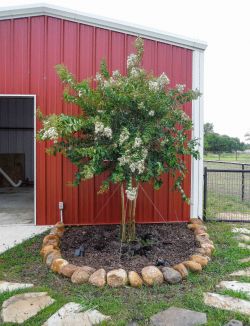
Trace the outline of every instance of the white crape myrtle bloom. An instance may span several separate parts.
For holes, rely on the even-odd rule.
[[[127,59],[127,67],[128,69],[133,67],[135,66],[137,62],[137,58],[136,54],[133,54],[133,53],[129,55]]]
[[[167,85],[171,82],[170,81],[166,74],[163,72],[157,80],[158,82],[159,87],[162,89]]]
[[[120,70],[116,70],[112,72],[113,79],[114,78],[119,78],[121,75],[119,71]]]
[[[128,200],[132,201],[136,199],[137,195],[137,188],[135,187],[130,187],[125,191],[126,193],[126,197],[127,195]]]
[[[144,160],[145,160],[148,154],[148,150],[145,148],[143,148],[142,151],[142,156]]]
[[[99,121],[95,122],[95,134],[97,135],[104,136],[108,138],[112,139],[112,129],[109,127],[105,127],[103,123]]]
[[[119,164],[120,166],[124,166],[126,164],[130,162],[130,156],[122,156],[118,158]]]
[[[78,95],[80,97],[83,95],[83,91],[81,90],[79,90]]]
[[[138,109],[144,109],[145,107],[144,103],[142,102],[138,104]]]
[[[154,116],[155,115],[155,111],[154,110],[150,110],[148,114],[150,115],[148,116]]]
[[[159,90],[159,86],[157,81],[149,81],[149,85],[148,83],[149,87],[149,89],[152,91],[158,91]]]
[[[128,140],[130,134],[127,128],[124,128],[120,135],[119,140],[119,144],[121,145],[127,140]]]
[[[186,86],[185,84],[176,84],[176,87],[179,92],[183,92]]]
[[[96,78],[95,78],[98,83],[99,81],[99,83],[103,82],[103,78],[101,74],[100,73],[96,73]]]
[[[140,137],[136,137],[134,143],[133,148],[135,148],[140,147],[142,143],[142,139]]]
[[[108,127],[105,127],[103,131],[103,135],[108,138],[112,139],[112,129]]]
[[[134,67],[131,69],[130,75],[134,78],[137,78],[140,74],[140,73],[139,69],[138,69]]]
[[[51,127],[47,129],[43,129],[42,132],[42,139],[45,140],[54,140],[54,142],[57,142],[58,137],[58,133],[55,127]]]
[[[104,124],[102,122],[98,122],[98,120],[95,124],[95,134],[98,134],[103,133],[104,129]]]

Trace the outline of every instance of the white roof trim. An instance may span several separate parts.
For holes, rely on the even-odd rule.
[[[130,23],[126,23],[107,18],[96,16],[86,13],[81,13],[77,11],[48,4],[31,4],[33,5],[12,6],[10,7],[0,8],[0,20],[45,15],[68,20],[85,24],[134,35],[139,35],[143,37],[187,48],[194,49],[205,50],[207,46],[205,42],[188,38],[149,28]]]

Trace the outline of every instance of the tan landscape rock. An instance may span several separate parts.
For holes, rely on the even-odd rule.
[[[203,221],[197,218],[191,218],[190,221],[192,224],[196,224],[203,225]]]
[[[198,263],[192,260],[188,261],[184,261],[183,263],[187,269],[193,272],[201,272],[202,270],[202,266]]]
[[[10,322],[8,323],[16,323],[20,324],[34,316],[40,311],[56,301],[50,297],[46,292],[39,292],[37,293],[28,293],[16,295],[4,301],[2,305],[1,318],[4,323]]]
[[[85,269],[82,269],[82,267],[78,267],[72,275],[71,278],[72,283],[79,284],[83,284],[88,282],[90,275]]]
[[[47,266],[50,267],[51,267],[52,264],[55,259],[63,258],[61,257],[61,253],[57,250],[54,250],[53,252],[48,253],[48,255],[44,257],[44,259],[46,263]]]
[[[162,272],[156,267],[154,266],[147,266],[143,268],[141,272],[143,280],[146,284],[150,286],[155,285],[159,285],[163,283],[164,279]]]
[[[67,263],[69,262],[64,259],[60,258],[59,258],[58,259],[54,259],[51,265],[51,270],[55,273],[59,273],[60,269],[64,266],[70,263]]]
[[[127,284],[128,280],[127,274],[125,270],[123,269],[115,269],[117,270],[112,270],[107,273],[107,282],[109,286],[113,287],[117,287],[124,286]]]
[[[46,236],[45,236],[43,240],[43,246],[46,245],[52,245],[59,246],[60,241],[58,236],[51,234]]]
[[[215,249],[214,245],[213,245],[209,243],[202,243],[201,246],[203,248],[212,250],[211,251],[212,253]]]
[[[172,267],[179,272],[181,274],[182,278],[186,278],[188,275],[188,271],[184,264],[183,263],[179,263],[181,264],[178,264]]]
[[[131,286],[136,288],[140,288],[143,284],[143,280],[142,279],[138,273],[134,271],[129,271],[128,275],[128,279]]]
[[[89,283],[93,285],[98,287],[102,287],[106,285],[106,271],[104,269],[100,269],[96,271],[89,277]]]
[[[189,229],[195,231],[193,230],[199,229],[203,229],[205,232],[207,229],[208,228],[204,225],[196,224],[188,224],[188,226],[187,226]]]
[[[189,258],[192,260],[198,263],[203,267],[207,265],[208,263],[208,259],[206,257],[199,255],[193,255]]]
[[[96,270],[96,269],[89,266],[81,266],[81,269],[85,271],[90,275],[94,273]]]
[[[194,231],[194,234],[197,235],[204,235],[202,236],[206,235],[207,236],[208,235],[204,229],[203,230],[203,226],[198,228],[197,227]],[[209,239],[209,236],[208,237]]]
[[[54,250],[59,250],[59,248],[57,246],[53,245],[45,245],[41,250],[40,252],[41,256],[46,256],[51,252]]]
[[[58,272],[61,274],[66,277],[72,278],[71,277],[75,271],[75,270],[79,267],[75,265],[68,263],[70,264],[67,264],[61,267],[60,271]]]

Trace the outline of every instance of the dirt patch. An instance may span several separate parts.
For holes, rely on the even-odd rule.
[[[178,223],[173,224],[147,224],[137,225],[137,240],[128,244],[122,244],[120,240],[120,231],[119,226],[115,225],[101,226],[87,226],[71,227],[67,228],[62,239],[61,246],[62,256],[71,263],[78,265],[88,265],[97,268],[103,268],[107,271],[116,268],[123,268],[127,270],[141,271],[143,267],[148,265],[165,266],[171,266],[185,260],[194,253],[198,245],[195,240],[194,233],[188,229],[186,223]],[[76,250],[80,248],[83,249],[82,256],[75,256]]]

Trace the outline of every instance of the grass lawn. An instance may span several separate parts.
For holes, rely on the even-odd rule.
[[[166,285],[151,288],[145,287],[139,290],[128,287],[124,288],[112,289],[108,287],[101,289],[86,285],[74,285],[67,279],[52,273],[42,262],[39,253],[42,236],[36,237],[0,255],[0,279],[9,281],[32,282],[36,285],[33,289],[20,290],[12,293],[0,294],[0,304],[12,295],[18,293],[40,291],[47,291],[56,301],[53,305],[47,308],[35,317],[22,325],[29,326],[41,325],[52,314],[64,304],[71,301],[81,303],[85,309],[90,308],[95,308],[112,317],[112,321],[102,325],[126,325],[128,321],[135,320],[141,325],[147,325],[150,316],[171,306],[183,307],[207,313],[208,325],[223,325],[231,319],[238,319],[250,326],[250,318],[243,315],[207,307],[203,303],[203,291],[225,293],[242,298],[248,299],[245,294],[220,290],[216,290],[216,284],[222,280],[234,280],[228,274],[243,267],[250,266],[250,263],[240,264],[238,260],[250,255],[250,251],[238,248],[237,243],[230,231],[233,224],[219,223],[208,223],[209,235],[217,247],[212,261],[200,275],[190,273],[188,279],[179,285]],[[239,280],[250,281],[246,278],[238,278]]]
[[[208,154],[204,155],[204,160],[211,160],[215,161],[217,160],[230,162],[249,163],[250,163],[250,153],[239,153],[238,152],[237,157],[235,153],[222,153],[219,158],[219,154],[207,153]]]

